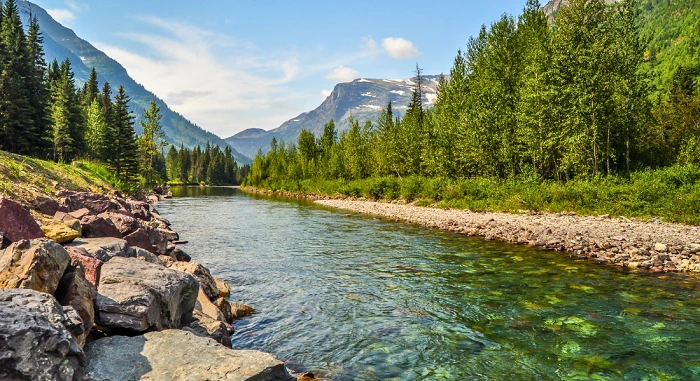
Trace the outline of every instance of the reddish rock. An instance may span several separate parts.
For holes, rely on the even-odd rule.
[[[146,221],[150,221],[152,217],[149,207],[148,203],[141,201],[127,200],[126,202],[128,210],[137,218]]]
[[[121,234],[123,238],[124,237],[133,233],[139,229],[142,225],[138,220],[132,217],[116,212],[110,212],[99,215],[99,216],[109,220],[114,224]]]
[[[72,212],[83,208],[87,208],[91,214],[97,215],[105,212],[120,209],[119,204],[110,200],[108,196],[100,194],[85,192],[80,192],[76,193],[67,193],[63,201],[63,202]]]
[[[74,218],[79,220],[85,216],[90,214],[90,210],[87,208],[84,208],[74,211],[68,213],[68,215]]]
[[[53,215],[59,210],[59,205],[57,201],[47,196],[43,195],[37,196],[32,205],[34,209],[45,215]]]
[[[99,286],[99,280],[101,268],[104,262],[89,255],[89,254],[84,248],[67,246],[65,248],[71,259],[71,264],[74,266],[81,266],[85,274],[85,278],[96,287]]]
[[[32,217],[30,213],[19,204],[6,198],[0,197],[0,232],[2,232],[5,238],[11,242],[15,242],[26,239],[30,240],[44,237],[44,233],[40,228],[38,224]]]
[[[122,238],[122,235],[112,221],[99,216],[92,215],[88,215],[83,217],[80,221],[83,237],[88,238],[98,238],[107,237]]]
[[[157,254],[157,250],[152,244],[148,233],[143,229],[139,229],[134,232],[124,237],[124,239],[130,246],[134,247],[138,247],[146,250],[152,253]]]

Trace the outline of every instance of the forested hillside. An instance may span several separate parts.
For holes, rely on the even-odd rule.
[[[646,43],[644,70],[652,81],[652,85],[655,91],[654,95],[665,95],[671,85],[674,72],[681,66],[690,69],[696,80],[700,79],[700,3],[696,0],[642,0],[640,4],[640,34]]]
[[[505,15],[468,41],[466,49],[458,53],[448,77],[441,78],[436,105],[427,111],[421,101],[421,86],[415,86],[412,100],[404,118],[394,118],[390,103],[375,124],[353,122],[351,130],[338,136],[333,122],[328,123],[323,135],[316,137],[309,131],[302,131],[296,145],[279,145],[274,140],[269,154],[256,157],[247,180],[248,184],[269,187],[296,187],[301,180],[326,179],[358,180],[374,177],[395,176],[400,179],[410,176],[451,179],[482,177],[493,179],[528,179],[540,182],[614,178],[625,181],[636,171],[674,166],[696,166],[700,164],[700,99],[695,81],[696,67],[683,65],[683,60],[674,67],[664,97],[653,101],[654,83],[661,81],[646,70],[646,43],[639,28],[640,16],[637,2],[630,0],[607,5],[604,0],[574,0],[560,9],[551,24],[536,0],[528,0],[521,16]],[[700,212],[700,194],[694,192],[690,208]],[[678,181],[681,185],[699,180],[692,176]],[[688,46],[698,43],[694,34]],[[438,195],[448,190],[442,189],[432,193]]]

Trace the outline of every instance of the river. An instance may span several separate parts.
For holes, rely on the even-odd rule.
[[[671,275],[657,276],[629,272],[572,259],[565,254],[465,237],[450,233],[323,208],[310,202],[263,196],[252,196],[233,188],[172,188],[175,198],[158,203],[158,209],[188,243],[183,249],[232,286],[231,300],[241,300],[257,309],[253,316],[234,322],[233,347],[270,351],[297,370],[309,370],[339,380],[700,380],[700,288],[697,276]]]

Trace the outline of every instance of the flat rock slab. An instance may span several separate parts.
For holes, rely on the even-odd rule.
[[[97,296],[95,301],[96,321],[101,326],[117,330],[121,329],[138,332],[171,328],[178,328],[190,322],[200,286],[194,276],[183,272],[166,268],[160,265],[148,263],[139,259],[116,257],[102,265]]]
[[[232,381],[289,381],[294,380],[285,369],[284,363],[267,353],[249,350],[231,350],[208,338],[199,337],[190,332],[178,330],[167,330],[159,332],[151,332],[141,336],[132,337],[114,336],[98,340],[87,345],[85,350],[88,361],[86,372],[87,377],[95,381],[125,381],[129,380],[168,381],[178,380],[185,381],[217,381],[221,380]]]
[[[84,354],[67,326],[71,325],[70,319],[59,304],[51,295],[33,290],[7,289],[0,291],[0,380],[57,380],[64,381],[83,380]]]

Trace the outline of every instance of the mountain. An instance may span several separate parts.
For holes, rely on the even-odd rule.
[[[44,40],[45,58],[48,64],[55,59],[60,62],[68,58],[75,73],[76,82],[81,85],[88,80],[92,67],[97,70],[99,83],[109,82],[115,92],[120,85],[124,86],[127,93],[131,98],[132,111],[139,118],[142,114],[144,109],[148,107],[153,98],[161,109],[163,129],[165,133],[165,140],[177,146],[183,144],[187,147],[198,145],[204,146],[207,141],[225,148],[227,143],[216,135],[201,128],[170,108],[165,102],[131,78],[124,67],[88,42],[80,38],[70,29],[65,27],[56,21],[42,8],[26,0],[22,0],[18,2],[23,25],[28,26],[30,13],[37,17]],[[238,163],[251,163],[250,159],[242,155],[234,149],[233,154]],[[142,129],[137,122],[135,126],[138,133]]]
[[[549,0],[542,8],[543,12],[547,15],[550,22],[553,20],[554,16],[561,6],[565,5],[569,2],[566,0]],[[622,0],[605,0],[607,4],[620,1]]]
[[[303,113],[284,123],[278,128],[268,131],[260,129],[248,129],[226,139],[227,143],[248,157],[254,157],[260,148],[265,153],[269,148],[269,144],[273,137],[277,139],[295,143],[302,129],[309,130],[318,136],[322,133],[324,124],[333,119],[336,123],[337,129],[341,132],[349,129],[349,120],[351,116],[361,122],[368,120],[374,121],[379,115],[382,109],[391,101],[395,116],[402,116],[405,112],[410,101],[413,88],[415,84],[413,79],[373,79],[361,78],[350,82],[337,84],[331,93],[320,106],[312,111]],[[424,104],[431,106],[435,101],[439,76],[425,76],[423,88],[424,95],[423,100]]]

